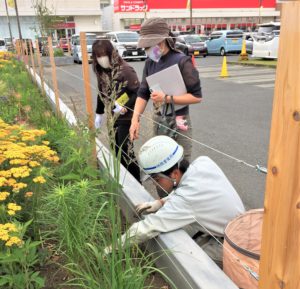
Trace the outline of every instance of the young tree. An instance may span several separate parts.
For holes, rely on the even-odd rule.
[[[36,16],[37,20],[37,24],[34,29],[40,36],[45,37],[51,35],[58,23],[64,22],[63,18],[55,15],[53,7],[47,7],[47,0],[32,0],[32,4],[35,11]]]

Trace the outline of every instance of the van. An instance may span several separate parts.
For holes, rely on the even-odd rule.
[[[78,34],[72,36],[71,39],[72,52],[71,52],[73,57],[73,61],[78,63],[82,63],[82,51],[81,49],[80,38]],[[86,33],[86,40],[87,46],[88,60],[91,61],[92,59],[92,46],[94,42],[96,39],[96,34],[92,33]]]
[[[242,48],[243,36],[243,31],[241,30],[222,30],[220,31],[216,31],[212,32],[207,42],[206,41],[207,46],[208,54],[218,54],[222,56],[223,56],[227,53],[231,52],[240,53]]]
[[[0,51],[7,51],[5,40],[2,38],[0,38]]]
[[[268,23],[260,24],[258,30],[258,31],[254,38],[253,47],[253,57],[263,58],[276,59],[277,59],[278,55],[279,42],[280,36],[280,26],[281,26],[280,22],[270,22]]]
[[[138,38],[139,40],[139,35],[137,32],[129,31],[115,31],[117,32],[112,32],[106,33],[106,38],[110,40],[112,43],[114,47],[118,52],[121,57],[126,60],[131,59],[139,59],[143,60],[147,58],[147,56],[144,49],[142,48],[137,48]]]

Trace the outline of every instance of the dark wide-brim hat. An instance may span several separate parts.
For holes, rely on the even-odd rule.
[[[148,19],[142,24],[140,32],[140,37],[138,43],[138,48],[145,48],[152,47],[156,45],[166,39],[170,38],[169,31],[170,31],[168,25],[164,19],[162,18],[151,18],[149,19]]]

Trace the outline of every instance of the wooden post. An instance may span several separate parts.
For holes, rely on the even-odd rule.
[[[19,46],[18,44],[18,40],[16,40],[15,44],[15,48],[16,54],[19,58],[20,55]]]
[[[70,39],[67,38],[68,48],[68,54],[71,55],[71,46]]]
[[[24,42],[23,40],[20,40],[20,44],[21,54],[21,59],[24,64],[25,60],[25,50],[24,47],[25,49]]]
[[[29,42],[30,50],[31,61],[31,65],[33,69],[34,76],[34,80],[36,83],[36,71],[34,57],[34,53],[33,49],[32,44],[33,43]],[[30,69],[30,66],[29,67]]]
[[[24,40],[23,43],[23,49],[24,61],[27,66],[28,64],[28,51],[27,40]]]
[[[94,124],[94,116],[92,106],[92,101],[89,71],[89,58],[88,54],[87,49],[86,35],[85,32],[80,32],[80,42],[82,54],[82,65],[84,84],[86,100],[86,108],[88,116],[88,125],[91,131],[95,131]],[[92,161],[95,165],[96,167],[97,159],[96,145],[95,138],[93,135],[92,139],[93,145],[93,157]]]
[[[56,72],[56,67],[54,57],[53,47],[52,44],[52,39],[50,35],[48,38],[48,46],[50,58],[52,70],[52,77],[53,87],[55,95],[56,112],[59,117],[61,113],[60,111],[59,94],[57,81]]]
[[[300,1],[291,2],[283,4],[281,23],[280,41],[278,59],[276,79],[270,140],[267,181],[266,186],[265,207],[262,240],[259,289],[300,289],[300,283],[300,69]]]
[[[86,108],[88,116],[88,124],[90,129],[94,129],[94,120],[93,122],[94,116],[92,106],[91,89],[90,85],[89,66],[89,62],[87,48],[86,36],[85,32],[81,32],[80,35],[80,42],[82,54],[82,65],[84,84],[86,100]]]
[[[44,79],[44,75],[43,66],[41,59],[39,45],[38,40],[36,40],[36,49],[37,53],[36,54],[39,68],[41,84],[42,90],[42,94],[45,95]]]

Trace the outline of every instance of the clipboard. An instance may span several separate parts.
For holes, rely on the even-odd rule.
[[[146,80],[148,84],[150,90],[157,91],[159,87],[161,91],[165,93],[165,94],[172,95],[182,95],[187,93],[186,87],[180,70],[178,64],[175,64],[165,69],[146,77]],[[188,105],[176,105],[175,103],[175,110],[178,110]]]

